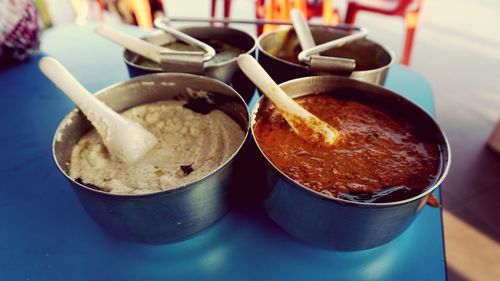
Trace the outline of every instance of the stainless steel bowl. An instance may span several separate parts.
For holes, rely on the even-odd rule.
[[[129,240],[153,244],[172,242],[184,239],[210,226],[226,213],[230,204],[229,193],[235,167],[233,163],[248,135],[249,117],[245,102],[233,89],[221,82],[210,78],[188,74],[168,73],[146,75],[107,87],[96,94],[98,98],[116,111],[120,112],[137,105],[168,99],[189,99],[187,88],[207,91],[214,94],[215,100],[221,100],[217,107],[235,120],[246,133],[241,145],[228,160],[211,173],[192,183],[161,192],[141,195],[126,195],[112,194],[94,189],[80,183],[69,177],[68,170],[72,147],[92,126],[77,108],[70,112],[63,120],[56,131],[53,143],[53,155],[58,168],[71,184],[85,210],[103,228],[116,236]]]
[[[332,198],[310,189],[293,180],[282,172],[267,159],[259,146],[260,153],[263,157],[267,167],[267,183],[265,192],[264,207],[269,216],[282,228],[295,237],[317,247],[347,251],[366,249],[378,246],[390,241],[403,232],[413,221],[427,201],[430,195],[444,179],[448,171],[450,163],[450,147],[444,134],[432,117],[427,114],[423,109],[401,96],[385,88],[343,77],[331,76],[318,76],[296,79],[279,85],[291,96],[296,97],[324,93],[329,93],[334,96],[347,98],[386,109],[389,113],[405,117],[413,124],[417,131],[430,141],[437,144],[441,153],[441,168],[434,183],[419,195],[405,200],[387,203],[364,203]],[[252,111],[251,122],[252,134],[255,139],[253,128],[257,117],[257,112],[270,104],[264,96],[258,102]]]
[[[350,77],[354,79],[380,85],[384,84],[389,68],[394,61],[394,55],[392,51],[385,47],[369,39],[361,39],[352,43],[320,53],[325,56],[332,56],[355,59],[357,65],[363,65],[363,70],[359,70],[353,71]],[[293,29],[285,29],[266,33],[260,36],[257,41],[259,63],[261,64],[276,82],[281,83],[293,79],[306,76],[317,75],[319,73],[313,73],[304,64],[293,63],[280,58],[275,55],[277,51],[283,48],[285,42],[287,49],[292,49],[301,50],[297,37]],[[349,35],[348,31],[334,27],[311,27],[311,31],[316,44],[320,44]]]
[[[216,39],[228,43],[245,51],[245,53],[255,56],[256,44],[256,40],[254,36],[246,32],[236,29],[225,27],[202,26],[198,27],[189,27],[179,28],[179,30],[199,40]],[[252,97],[255,90],[254,86],[248,79],[239,69],[236,62],[237,57],[229,60],[205,67],[204,75],[210,77],[217,79],[233,86],[247,101]],[[130,77],[135,77],[140,75],[163,72],[160,67],[153,67],[140,65],[136,63],[138,55],[125,49],[123,55]],[[146,41],[158,44],[175,40],[172,36],[161,31],[151,33],[151,34],[143,38]]]

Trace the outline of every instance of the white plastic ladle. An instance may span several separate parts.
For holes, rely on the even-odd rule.
[[[110,108],[83,87],[69,71],[60,63],[56,59],[49,57],[45,57],[40,60],[39,65],[42,72],[67,96],[76,104],[95,128],[101,137],[105,146],[113,157],[120,161],[130,163],[138,160],[158,143],[157,138],[138,123],[130,120],[122,116]]]
[[[200,56],[203,61],[207,61],[212,59],[216,55],[216,51],[209,45],[199,40],[173,28],[168,26],[161,21],[154,20],[155,22],[163,31],[188,44],[201,48],[205,52],[187,51],[179,51],[164,47],[158,46],[120,31],[105,24],[100,24],[95,30],[96,33],[105,38],[133,52],[149,59],[159,64],[162,62],[162,53],[177,53],[185,55]]]
[[[271,100],[297,135],[309,141],[322,144],[333,145],[339,138],[340,134],[337,130],[308,111],[301,106],[285,93],[272,79],[269,75],[253,57],[247,54],[243,54],[238,57],[238,64],[240,68],[253,83]]]
[[[359,39],[366,37],[368,31],[362,27],[359,32],[358,32],[333,40],[316,46],[308,22],[300,9],[292,9],[290,12],[290,16],[302,50],[297,57],[300,61],[309,65],[314,64],[312,63],[313,55],[316,60],[321,59],[322,63],[325,63],[331,67],[340,67],[344,69],[352,71],[355,67],[355,61],[356,60],[336,57],[314,56],[315,55],[332,48],[341,46]]]
[[[316,46],[315,42],[307,21],[304,16],[301,10],[297,9],[292,9],[290,12],[290,17],[292,21],[295,32],[299,40],[302,50],[307,50],[312,48]]]
[[[96,33],[133,52],[151,60],[159,64],[161,63],[161,58],[160,53],[164,48],[145,41],[120,31],[109,26],[104,24],[100,24],[95,30]]]

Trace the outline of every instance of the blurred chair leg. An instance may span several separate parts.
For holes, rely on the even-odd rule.
[[[215,17],[216,12],[217,0],[212,0],[211,3],[211,16],[212,18]]]
[[[224,19],[229,19],[230,17],[231,4],[231,0],[224,0],[224,9],[223,13]],[[223,25],[226,27],[229,25],[226,23]]]
[[[356,4],[351,2],[348,5],[345,17],[345,23],[350,24],[354,24],[358,10],[357,6]]]
[[[265,0],[256,0],[255,11],[255,18],[258,19],[256,20],[265,18]],[[263,33],[264,27],[263,25],[256,25],[256,32],[257,36],[261,35]]]
[[[406,14],[405,18],[406,32],[404,45],[402,59],[401,58],[401,63],[408,66],[410,63],[411,56],[413,45],[413,43],[419,16],[419,12],[417,11],[415,12],[411,12]]]

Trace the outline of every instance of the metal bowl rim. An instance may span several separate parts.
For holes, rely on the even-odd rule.
[[[257,147],[262,155],[275,171],[277,171],[282,178],[293,183],[293,186],[310,194],[319,199],[347,205],[354,205],[360,207],[380,207],[380,208],[404,205],[420,199],[433,192],[445,179],[449,171],[451,163],[451,151],[449,142],[446,136],[435,119],[420,106],[407,98],[381,86],[361,81],[346,77],[326,75],[322,75],[320,76],[311,76],[293,79],[279,84],[280,88],[289,84],[298,83],[310,79],[316,79],[320,77],[326,78],[332,80],[348,80],[354,83],[359,83],[364,84],[369,87],[377,88],[403,100],[404,102],[409,103],[417,108],[431,120],[443,138],[446,151],[441,152],[441,155],[447,155],[448,157],[441,170],[438,179],[429,187],[423,192],[417,195],[407,199],[396,201],[380,203],[374,203],[353,201],[329,196],[316,191],[303,185],[291,178],[275,166],[264,153],[261,148],[254,133],[255,118],[257,111],[266,95],[259,97],[251,111],[250,127],[251,133]]]
[[[64,122],[73,111],[81,111],[76,107],[69,111],[60,122],[55,132],[52,142],[52,156],[55,163],[61,173],[74,184],[86,190],[107,196],[125,198],[144,198],[161,194],[174,193],[182,191],[192,187],[196,184],[211,176],[229,165],[232,160],[236,157],[246,142],[250,131],[250,115],[248,107],[243,99],[238,92],[224,83],[216,79],[204,76],[191,74],[170,72],[168,73],[163,72],[161,73],[156,73],[139,76],[131,79],[115,83],[102,89],[98,90],[95,94],[97,97],[107,91],[110,91],[116,88],[142,81],[146,78],[154,76],[165,76],[165,78],[176,77],[182,77],[190,79],[194,78],[195,79],[208,80],[209,82],[216,83],[231,90],[243,105],[245,105],[245,110],[248,118],[247,127],[244,137],[239,146],[229,158],[212,171],[204,176],[186,184],[177,186],[169,189],[156,192],[140,194],[118,194],[95,189],[89,187],[78,182],[67,174],[57,161],[55,148],[57,140],[57,133],[63,128]]]
[[[185,28],[200,28],[221,29],[225,29],[240,32],[250,37],[254,42],[252,47],[247,51],[243,54],[250,54],[256,50],[257,46],[257,41],[256,37],[252,34],[242,30],[234,28],[228,27],[223,27],[217,26],[219,27],[205,26],[187,26],[179,28],[180,32]],[[147,67],[141,65],[135,64],[126,59],[125,54],[128,50],[124,49],[122,57],[126,64],[132,67],[147,71],[163,72],[161,68],[157,68]],[[224,61],[205,67],[205,69],[212,69],[218,67],[224,66],[231,63],[235,62],[238,58],[236,57],[229,60]],[[151,34],[148,34],[139,38],[143,39],[143,40]]]

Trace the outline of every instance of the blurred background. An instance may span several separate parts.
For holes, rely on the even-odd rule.
[[[89,22],[101,22],[137,25],[143,28],[151,28],[153,19],[158,16],[166,15],[174,17],[211,17],[252,20],[259,19],[287,20],[290,8],[299,8],[307,15],[311,22],[329,24],[350,23],[367,27],[370,38],[387,46],[395,52],[400,63],[409,67],[427,79],[433,89],[437,118],[451,142],[453,158],[451,172],[442,187],[443,212],[446,254],[449,280],[500,280],[500,267],[496,266],[500,256],[500,155],[485,145],[500,116],[500,0],[334,0],[328,1],[308,0],[162,0],[33,0],[40,17],[39,24],[43,29],[57,28],[62,25],[73,24],[83,25]],[[270,26],[257,28],[253,25],[235,24],[235,26],[257,35],[276,27]],[[16,2],[11,0],[0,0],[3,5]],[[6,17],[4,9],[0,16]]]

